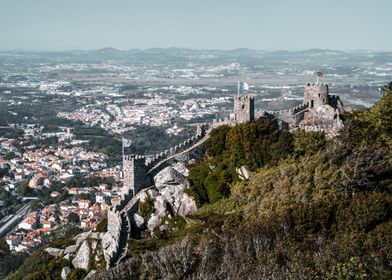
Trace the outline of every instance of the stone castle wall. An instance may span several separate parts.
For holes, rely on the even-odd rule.
[[[299,123],[303,118],[304,116],[304,112],[308,109],[308,105],[306,104],[302,104],[295,107],[291,108],[287,110],[282,110],[278,111],[266,112],[278,119],[282,120],[287,123],[291,125],[295,125]]]
[[[123,192],[128,195],[131,191],[134,195],[137,193],[143,188],[145,184],[145,180],[144,175],[146,171],[145,160],[145,156],[133,155],[127,155],[123,157],[124,179],[124,183]]]
[[[108,228],[102,239],[102,246],[105,260],[108,268],[115,266],[127,253],[128,240],[131,230],[131,225],[133,221],[134,214],[138,212],[138,200],[134,197],[141,189],[146,187],[152,183],[152,179],[155,174],[174,161],[181,157],[194,153],[202,148],[204,142],[207,138],[210,130],[208,126],[205,125],[198,127],[195,135],[180,144],[152,157],[147,158],[139,155],[127,155],[123,157],[124,179],[124,185],[122,190],[120,203],[116,206],[109,209],[107,214],[108,222]]]
[[[322,83],[320,84],[309,84],[309,83],[305,86],[304,93],[304,99],[303,103],[308,105],[310,109],[311,108],[318,107],[324,105],[329,104],[329,90],[328,85]]]

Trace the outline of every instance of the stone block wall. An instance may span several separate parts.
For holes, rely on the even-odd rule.
[[[312,84],[308,83],[305,87],[304,92],[304,99],[303,103],[309,105],[307,106],[311,109],[323,105],[329,104],[329,90],[328,85],[321,83],[323,84]]]
[[[123,193],[126,194],[132,193],[134,195],[140,191],[145,185],[145,157],[137,155],[127,155],[123,157],[124,182],[123,189]]]
[[[254,97],[246,96],[236,96],[234,99],[234,118],[237,124],[238,123],[243,123],[248,122],[252,120],[254,120],[255,113],[254,106]]]

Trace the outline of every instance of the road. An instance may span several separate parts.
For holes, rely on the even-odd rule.
[[[23,206],[2,226],[1,225],[0,232],[0,237],[5,236],[17,222],[18,222],[26,215],[29,210],[30,206],[29,203],[28,203]]]

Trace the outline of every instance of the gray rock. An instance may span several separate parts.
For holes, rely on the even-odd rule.
[[[186,167],[185,163],[182,161],[180,161],[176,163],[172,167],[176,170],[181,174],[186,177],[189,175],[189,171]]]
[[[155,209],[154,213],[160,217],[165,217],[168,212],[167,210],[168,202],[163,195],[159,195],[161,196],[157,196],[154,200],[154,209]]]
[[[140,192],[136,194],[136,198],[138,198],[140,202],[140,203],[144,202],[147,197],[147,192],[145,190],[141,190]]]
[[[86,237],[78,237],[76,240],[76,246],[78,247],[88,238]]]
[[[163,226],[162,224],[159,228],[160,231],[163,232],[168,233],[170,231],[170,227],[169,229],[168,225],[164,224]]]
[[[46,252],[50,255],[55,257],[58,258],[64,250],[62,249],[54,248],[48,247],[50,248],[46,248],[45,251]]]
[[[93,232],[90,234],[90,238],[95,239],[101,239],[103,237],[104,233],[105,232]]]
[[[139,228],[143,228],[146,222],[145,220],[140,214],[136,213],[135,212],[133,219],[134,217],[134,221],[137,227]]]
[[[158,173],[154,178],[155,186],[160,191],[152,196],[154,203],[154,211],[147,223],[148,230],[153,230],[156,226],[160,224],[163,219],[170,212],[168,208],[171,208],[176,214],[184,216],[188,213],[197,210],[196,203],[185,191],[188,187],[188,182],[185,176],[173,167],[167,167]],[[179,169],[181,165],[177,164]]]
[[[64,251],[65,256],[67,254],[72,254],[76,253],[77,247],[76,245],[73,245],[66,247]]]
[[[90,255],[90,250],[87,241],[84,241],[79,249],[79,250],[76,256],[72,261],[73,266],[76,268],[81,268],[87,270],[88,268],[89,259]]]
[[[148,229],[152,231],[155,227],[161,223],[161,217],[160,217],[156,214],[153,213],[148,221],[147,226]]]
[[[67,266],[63,268],[61,272],[61,278],[64,280],[65,280],[70,273],[71,272],[71,268]]]
[[[238,175],[241,180],[247,180],[251,177],[251,173],[249,169],[246,165],[243,165],[241,166],[237,168],[236,167],[236,171]]]
[[[98,242],[95,240],[94,239],[91,243],[91,248],[92,250],[96,250],[97,246],[98,246]]]
[[[180,198],[179,196],[178,202],[179,200],[179,205],[177,209],[177,214],[183,216],[191,212],[195,212],[197,210],[197,206],[195,200],[185,193],[184,192]]]
[[[96,274],[96,270],[91,270],[84,279],[87,280],[87,279],[91,279],[94,277],[92,276]]]
[[[166,167],[166,168],[159,172],[154,178],[155,185],[158,190],[169,187],[178,185],[187,186],[187,181],[184,175],[183,175],[175,169],[172,167]]]
[[[70,260],[71,258],[71,254],[66,254],[64,257],[64,259]]]

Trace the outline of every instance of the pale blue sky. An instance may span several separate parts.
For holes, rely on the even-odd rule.
[[[392,0],[234,0],[0,0],[0,50],[20,49],[31,50],[50,50],[93,49],[112,47],[125,50],[135,48],[170,47],[231,49],[243,47],[257,49],[281,49],[296,50],[314,48],[325,48],[345,50],[367,49],[382,50],[392,50]]]

